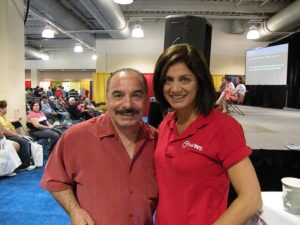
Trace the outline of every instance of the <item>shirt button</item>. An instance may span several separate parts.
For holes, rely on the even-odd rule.
[[[131,214],[129,214],[129,218],[132,218],[134,216]]]
[[[130,194],[133,194],[133,191],[131,189]]]

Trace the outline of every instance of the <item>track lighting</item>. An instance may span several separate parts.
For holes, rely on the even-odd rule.
[[[92,55],[92,60],[96,60],[97,59],[97,55],[95,54]]]
[[[80,43],[77,43],[74,48],[74,52],[79,53],[83,52],[83,49]]]
[[[135,24],[133,27],[131,34],[132,37],[136,38],[140,38],[144,37],[144,32],[142,26],[139,24]]]
[[[247,34],[247,39],[258,39],[259,37],[260,36],[258,31],[257,30],[257,26],[253,25],[252,26],[251,25]]]
[[[46,25],[45,28],[42,33],[42,37],[45,38],[54,38],[54,33],[50,26]]]

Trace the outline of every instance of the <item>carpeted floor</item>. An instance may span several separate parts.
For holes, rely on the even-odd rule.
[[[38,168],[31,171],[26,171],[18,173],[15,177],[4,177],[0,178],[0,224],[4,225],[69,225],[70,223],[67,215],[49,193],[42,189],[39,185],[40,180],[43,172],[43,168]]]
[[[287,108],[283,109],[276,109],[256,107],[246,106],[238,106],[245,114],[245,116],[234,113],[230,113],[230,115],[240,122],[243,127],[245,133],[247,144],[253,149],[285,150],[289,150],[283,145],[288,144],[300,144],[300,109],[291,109]]]

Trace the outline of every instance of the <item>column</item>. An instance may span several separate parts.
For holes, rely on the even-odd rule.
[[[26,115],[25,106],[25,70],[24,47],[24,5],[23,0],[0,0],[0,41],[1,45],[0,58],[0,99],[5,99],[8,103],[8,112],[7,117],[10,119],[15,119],[16,112],[20,112],[19,115],[24,120]]]
[[[31,87],[36,88],[34,87],[39,86],[39,82],[38,71],[37,69],[31,69]]]

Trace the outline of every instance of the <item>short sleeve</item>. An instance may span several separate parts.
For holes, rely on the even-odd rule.
[[[67,154],[66,149],[65,139],[65,135],[63,135],[56,145],[51,154],[45,167],[45,170],[41,181],[40,184],[43,188],[49,191],[55,191],[53,192],[66,190],[71,188],[74,184],[72,177],[72,172],[69,172],[73,169],[70,163],[70,154]]]
[[[245,138],[243,130],[241,126],[238,122],[231,118],[231,120],[226,121],[226,129],[221,140],[221,145],[219,155],[219,157],[225,169],[229,169],[232,166],[236,164],[248,156],[252,153],[252,151],[246,144]]]

